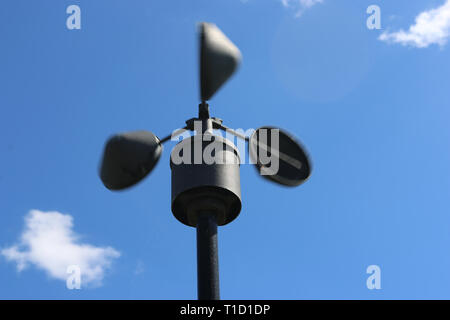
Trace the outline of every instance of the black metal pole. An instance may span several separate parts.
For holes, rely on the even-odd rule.
[[[197,253],[198,297],[199,300],[220,300],[218,258],[217,222],[214,214],[199,214],[197,222]]]

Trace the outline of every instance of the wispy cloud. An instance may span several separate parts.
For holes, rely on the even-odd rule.
[[[400,30],[396,32],[385,32],[380,35],[379,40],[394,43],[398,43],[407,46],[411,46],[419,48],[425,48],[433,44],[444,46],[447,42],[450,35],[450,0],[446,0],[445,4],[437,8],[420,13],[415,20],[415,24],[409,27],[408,31]]]
[[[322,0],[281,0],[282,4],[286,7],[291,8],[296,11],[296,17],[297,17],[301,16],[306,9],[310,8],[315,5],[324,1]]]
[[[105,273],[106,269],[110,267],[113,259],[119,257],[121,253],[110,247],[97,247],[89,244],[79,243],[79,237],[73,230],[73,220],[72,216],[54,211],[52,212],[44,212],[37,210],[31,210],[25,217],[25,227],[18,243],[2,250],[0,252],[6,259],[17,263],[17,269],[19,272],[32,265],[47,272],[48,275],[54,278],[66,281],[68,276],[67,271],[67,267],[71,265],[79,265],[81,272],[82,285],[100,285]]]
[[[142,260],[138,260],[136,266],[135,271],[134,269],[134,274],[137,275],[142,274],[145,270],[145,266]]]

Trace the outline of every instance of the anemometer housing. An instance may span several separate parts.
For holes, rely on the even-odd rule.
[[[240,169],[240,158],[238,150],[234,144],[225,138],[211,134],[208,129],[207,131],[183,140],[172,151],[170,164],[172,175],[172,211],[174,215],[180,222],[193,227],[197,226],[198,215],[203,212],[213,213],[219,226],[227,224],[234,220],[241,210]],[[190,163],[175,164],[173,159],[181,153],[186,151],[190,153]],[[203,156],[206,152],[214,158],[212,164]],[[214,151],[209,153],[208,149]]]

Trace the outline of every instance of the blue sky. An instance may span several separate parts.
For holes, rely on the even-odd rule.
[[[450,116],[449,57],[450,3],[444,0],[414,1],[363,0],[283,1],[279,0],[149,1],[140,0],[54,1],[3,0],[0,12],[0,71],[1,145],[0,200],[0,298],[24,299],[196,299],[196,268],[195,229],[180,224],[170,212],[170,179],[169,154],[174,142],[168,143],[156,169],[140,184],[119,194],[105,189],[98,176],[98,167],[105,141],[112,133],[142,129],[150,130],[162,138],[196,115],[199,101],[196,22],[213,21],[240,48],[244,61],[235,75],[210,102],[212,115],[224,119],[227,127],[248,129],[270,124],[289,130],[306,145],[314,166],[311,178],[298,188],[284,188],[261,179],[250,165],[241,166],[242,210],[237,220],[219,229],[221,293],[222,299],[450,299],[450,133],[448,122]],[[93,282],[79,290],[67,290],[61,265],[70,248],[86,261]],[[82,30],[66,29],[66,7],[75,4],[82,9]],[[368,30],[366,7],[374,4],[381,8],[381,30]],[[366,286],[368,265],[381,267],[381,290],[369,290]]]

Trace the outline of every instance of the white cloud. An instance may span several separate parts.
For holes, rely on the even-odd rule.
[[[422,12],[416,17],[414,25],[411,25],[408,31],[400,30],[396,32],[385,32],[379,36],[379,40],[395,43],[399,43],[406,46],[411,46],[419,48],[425,48],[433,44],[444,46],[447,42],[450,35],[450,0],[446,0],[445,4],[437,8],[427,11]]]
[[[316,4],[321,3],[324,1],[322,0],[281,0],[282,4],[286,7],[293,8],[296,12],[296,16],[298,17],[302,15],[304,11],[305,10],[315,5]]]
[[[54,211],[52,212],[44,212],[37,210],[31,210],[25,217],[25,227],[18,244],[2,250],[0,252],[7,260],[16,262],[18,272],[22,271],[30,265],[33,265],[47,272],[48,275],[54,278],[66,281],[68,276],[67,271],[67,267],[71,265],[78,265],[81,270],[82,285],[100,285],[106,271],[111,265],[113,259],[119,257],[121,253],[110,247],[97,247],[89,244],[79,243],[79,237],[73,230],[73,220],[72,216]]]

